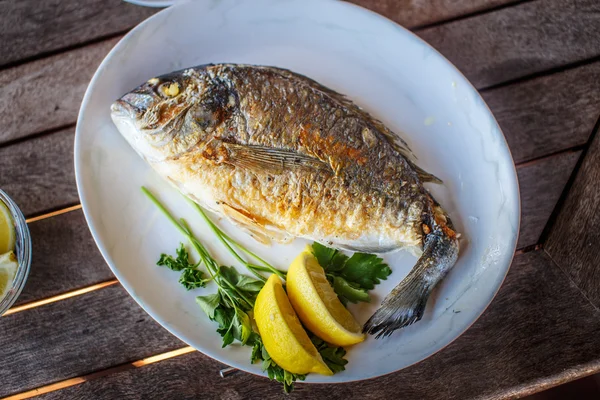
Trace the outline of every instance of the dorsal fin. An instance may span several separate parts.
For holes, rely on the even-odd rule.
[[[382,122],[354,103],[345,96],[303,75],[284,69],[276,69],[269,67],[263,67],[288,78],[293,78],[298,82],[306,85],[307,89],[316,90],[336,100],[342,105],[353,112],[358,114],[363,119],[369,122],[375,130],[382,134],[391,146],[406,159],[413,168],[421,181],[425,182],[442,183],[442,180],[422,169],[416,163],[416,157],[406,142],[400,137],[385,126]]]

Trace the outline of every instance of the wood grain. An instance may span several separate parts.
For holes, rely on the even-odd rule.
[[[28,0],[10,0],[0,2],[0,14],[5,23],[0,24],[0,66],[26,59],[45,53],[67,48],[100,38],[124,32],[159,10],[154,8],[140,7],[118,0],[106,0],[102,1],[88,0],[48,0],[44,1]]]
[[[0,186],[19,206],[23,213],[27,216],[49,210],[56,209],[77,203],[78,197],[74,176],[73,157],[73,151],[74,129],[68,129],[10,146],[0,148],[0,159],[2,163],[0,170]]]
[[[538,243],[543,230],[559,199],[581,153],[580,151],[562,153],[530,164],[517,169],[519,181],[521,201],[521,229],[517,247],[521,248]]]
[[[595,137],[588,150],[587,154],[557,218],[551,229],[545,248],[554,261],[559,265],[594,304],[600,309],[600,187],[600,135],[597,131]]]
[[[431,399],[502,398],[521,396],[600,369],[600,279],[598,254],[600,197],[596,185],[600,177],[600,139],[596,138],[545,246],[559,267],[542,250],[518,256],[500,293],[488,311],[466,334],[434,357],[398,373],[365,382],[343,385],[300,385],[292,398],[406,398]],[[99,40],[118,35],[157,10],[133,6],[118,0],[17,1],[0,1],[0,16],[10,23],[0,24],[0,67],[54,54],[93,41],[99,42],[0,71],[0,144],[74,123],[84,88],[98,63],[117,39]],[[146,315],[119,285],[114,285],[91,293],[0,318],[0,396],[16,393],[184,346]],[[484,95],[499,120],[517,162],[537,159],[518,168],[522,200],[522,225],[519,247],[536,244],[580,153],[572,151],[537,160],[541,157],[584,144],[599,113],[599,62],[581,67],[489,90]],[[449,57],[480,89],[600,56],[600,3],[595,0],[537,0],[422,30],[418,33]],[[280,385],[243,373],[221,380],[217,374],[222,365],[197,352],[130,371],[117,373],[44,396],[51,398],[163,398],[176,392],[178,398],[282,398]],[[30,216],[78,202],[72,167],[73,129],[67,129],[0,148],[0,184]],[[81,210],[31,224],[35,252],[31,275],[19,304],[106,280],[112,276],[100,256],[85,225]],[[511,0],[444,0],[397,2],[390,0],[353,0],[413,28],[507,4]]]
[[[600,61],[593,64],[515,84],[483,92],[482,95],[492,111],[502,129],[511,150],[515,162],[518,163],[554,153],[563,149],[584,145],[587,141],[600,111]]]
[[[517,256],[505,282],[493,303],[483,315],[467,332],[441,352],[420,363],[396,373],[370,380],[340,385],[298,385],[296,391],[289,397],[282,396],[280,385],[249,374],[239,373],[225,379],[217,378],[220,364],[199,353],[193,353],[137,369],[111,375],[42,396],[43,399],[111,399],[116,398],[139,399],[162,399],[168,394],[177,394],[178,399],[212,398],[229,399],[264,398],[313,398],[342,399],[357,398],[380,399],[396,398],[409,399],[456,399],[485,398],[489,399],[510,398],[529,393],[537,388],[559,384],[574,371],[580,372],[583,365],[587,373],[600,368],[600,313],[580,295],[578,290],[569,283],[542,251]]]
[[[414,28],[435,23],[473,13],[482,11],[491,8],[516,2],[513,0],[416,0],[408,1],[386,0],[350,0],[350,2],[371,10],[376,12],[408,28]]]
[[[517,5],[475,17],[453,22],[421,31],[417,34],[437,49],[456,65],[476,87],[482,88],[542,71],[587,59],[600,55],[600,3],[596,0],[540,0]]]
[[[0,121],[2,121],[2,130],[0,130],[0,143],[7,141],[25,137],[33,133],[55,129],[75,123],[83,95],[92,76],[97,67],[109,51],[116,43],[118,39],[113,39],[29,63],[16,67],[0,71]]]
[[[81,209],[58,216],[49,218],[29,224],[34,252],[30,273],[25,287],[18,299],[16,305],[46,298],[109,280],[114,278],[96,246],[88,228]]]
[[[147,357],[186,346],[158,324],[138,306],[120,285],[114,285],[87,294],[6,316],[0,318],[0,352],[3,365],[0,369],[0,397],[60,380]]]

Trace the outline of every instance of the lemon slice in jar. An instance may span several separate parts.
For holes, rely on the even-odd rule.
[[[11,214],[7,207],[2,203],[0,201],[0,254],[6,253],[14,249],[15,243],[15,232],[14,228]]]
[[[0,255],[0,301],[4,298],[10,288],[16,274],[18,267],[18,263],[17,258],[13,251],[6,252],[8,253]]]

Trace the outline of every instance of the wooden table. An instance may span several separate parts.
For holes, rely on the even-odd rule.
[[[291,398],[303,397],[336,399],[357,398],[450,399],[519,397],[600,371],[600,137],[597,133],[600,113],[600,3],[596,0],[412,0],[353,0],[408,27],[439,50],[462,71],[481,92],[500,123],[516,161],[521,190],[522,220],[518,249],[508,277],[491,306],[467,332],[441,352],[414,366],[374,380],[340,385],[299,385]],[[156,323],[134,302],[112,275],[95,246],[80,209],[73,172],[73,141],[76,116],[85,88],[100,61],[125,32],[157,10],[130,5],[117,0],[7,0],[0,3],[0,186],[14,198],[28,218],[33,239],[34,257],[29,280],[16,305],[0,321],[0,397],[87,398],[221,398],[228,399],[282,397],[280,384],[241,372],[222,379],[218,374],[223,365],[187,347]]]

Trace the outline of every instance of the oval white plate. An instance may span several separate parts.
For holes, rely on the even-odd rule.
[[[260,367],[249,363],[249,347],[232,346],[223,349],[215,327],[194,302],[195,295],[216,291],[214,287],[187,292],[178,284],[178,274],[154,265],[162,251],[172,253],[183,238],[140,192],[140,185],[149,186],[178,215],[186,218],[221,262],[235,264],[180,195],[153,172],[128,145],[110,121],[109,106],[116,98],[153,76],[198,64],[225,62],[262,64],[284,67],[306,75],[350,97],[404,137],[418,157],[420,166],[442,178],[446,184],[428,186],[451,216],[463,238],[459,261],[433,294],[423,320],[381,341],[370,338],[349,350],[347,370],[332,377],[309,375],[308,382],[340,382],[369,378],[396,371],[428,357],[454,340],[478,318],[497,292],[510,266],[518,233],[519,197],[514,165],[502,133],[483,100],[463,76],[444,58],[414,35],[385,18],[345,2],[316,0],[272,1],[265,0],[247,1],[222,0],[181,3],[162,11],[132,30],[108,55],[91,81],[80,111],[75,142],[75,168],[80,197],[88,224],[101,252],[121,283],[141,306],[165,328],[200,351],[223,362],[249,372],[261,374]],[[361,323],[365,322],[385,295],[409,272],[416,259],[403,251],[384,256],[394,271],[388,280],[376,288],[373,303],[350,307]],[[300,239],[287,246],[264,247],[222,220],[223,229],[281,268],[285,268],[306,243]]]
[[[168,7],[174,4],[176,0],[123,0],[125,1],[136,5],[150,7],[162,8],[163,7]],[[204,0],[199,0],[202,1]]]

